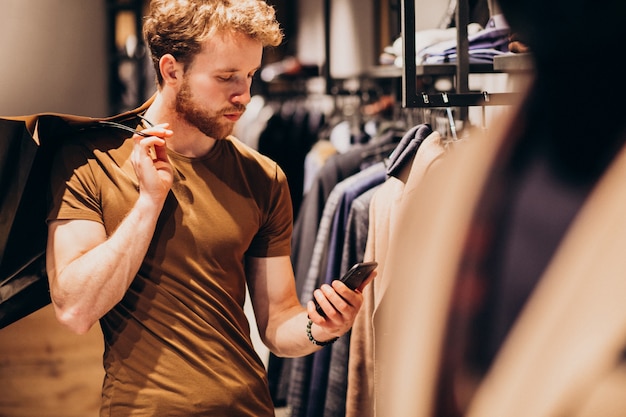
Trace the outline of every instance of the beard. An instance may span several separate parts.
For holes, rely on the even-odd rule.
[[[194,101],[189,84],[185,78],[181,88],[176,97],[175,107],[178,114],[186,121],[197,128],[204,134],[214,139],[222,139],[231,134],[235,124],[224,119],[223,115],[228,113],[245,111],[245,105],[237,105],[215,112],[211,112],[204,109]]]

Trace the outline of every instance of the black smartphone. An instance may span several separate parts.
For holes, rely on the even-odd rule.
[[[375,270],[378,265],[377,261],[371,261],[367,262],[363,262],[357,263],[350,268],[340,279],[348,288],[354,290],[360,286],[367,277]],[[316,309],[319,314],[325,317],[325,313],[314,298],[313,300],[316,306]]]

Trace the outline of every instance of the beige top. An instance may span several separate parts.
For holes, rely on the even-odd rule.
[[[398,214],[406,205],[410,205],[415,191],[426,175],[444,159],[445,147],[441,135],[435,131],[425,138],[411,161],[405,165],[398,178],[391,176],[376,191],[370,203],[370,210],[368,236],[365,259],[378,261],[378,274],[375,280],[363,290],[364,302],[351,332],[348,372],[348,393],[346,407],[346,417],[366,417],[375,415],[374,401],[380,388],[379,381],[384,370],[375,359],[376,344],[385,342],[384,328],[375,328],[374,323],[375,312],[392,277],[387,275],[385,266],[389,257],[388,249],[394,233],[402,233],[403,225],[398,219]]]

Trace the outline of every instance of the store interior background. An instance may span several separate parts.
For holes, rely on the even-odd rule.
[[[0,115],[18,115],[42,112],[57,112],[93,116],[109,116],[114,108],[110,95],[112,71],[117,52],[111,52],[111,43],[115,42],[117,50],[124,48],[135,30],[132,13],[118,13],[115,21],[109,23],[116,4],[133,9],[140,0],[2,0],[3,24],[0,28],[0,46],[4,59],[0,74],[1,78]],[[334,0],[330,3],[330,48],[331,76],[337,78],[357,76],[377,63],[379,53],[399,35],[399,0]],[[322,67],[325,63],[324,0],[269,0],[275,7],[285,33],[285,42],[278,48],[266,51],[263,63],[271,63],[293,55],[303,64]],[[448,5],[448,0],[417,0],[416,29],[436,27]],[[154,91],[152,79],[147,79],[146,93]],[[117,24],[117,33],[109,33],[110,24]]]
[[[0,0],[4,23],[0,27],[0,50],[4,59],[0,69],[0,116],[11,116],[50,112],[92,116],[107,116],[133,107],[155,92],[149,66],[144,72],[142,91],[122,91],[115,86],[116,79],[134,74],[119,57],[119,50],[137,51],[133,38],[137,34],[133,14],[121,13],[112,21],[113,5],[129,6],[136,2],[129,0]],[[102,342],[99,329],[95,328],[85,336],[75,336],[55,322],[52,309],[48,306],[20,321],[0,330],[0,415],[51,417],[95,417],[98,413],[102,377],[101,362]],[[378,57],[384,47],[391,44],[399,34],[399,0],[333,0],[326,4],[324,0],[268,0],[275,6],[286,36],[283,46],[265,52],[264,65],[292,56],[305,65],[322,68],[326,61],[325,32],[325,5],[330,4],[330,77],[339,79],[356,77],[378,64]],[[416,0],[416,30],[436,27],[449,4],[449,0]],[[504,87],[502,80],[482,80],[489,84],[492,92]],[[262,358],[268,354],[254,336]],[[110,30],[116,24],[116,33]]]

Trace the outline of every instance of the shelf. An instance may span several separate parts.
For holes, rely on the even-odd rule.
[[[456,63],[448,63],[444,64],[432,64],[416,65],[416,75],[419,76],[432,75],[430,76],[456,75],[457,67]],[[469,73],[494,73],[494,66],[491,64],[469,64]]]
[[[534,70],[534,62],[531,53],[508,53],[510,54],[500,55],[495,57],[493,66],[495,70],[502,72],[529,72]]]
[[[448,63],[444,64],[434,64],[416,65],[416,76],[455,76],[457,67],[455,63]],[[392,65],[381,65],[369,69],[364,75],[373,78],[398,78],[402,77],[403,69]],[[470,64],[469,69],[469,73],[474,74],[479,74],[501,72],[495,68],[495,65],[484,63],[482,64]]]
[[[364,76],[371,78],[401,78],[403,69],[394,65],[380,65],[372,67],[365,71]]]

